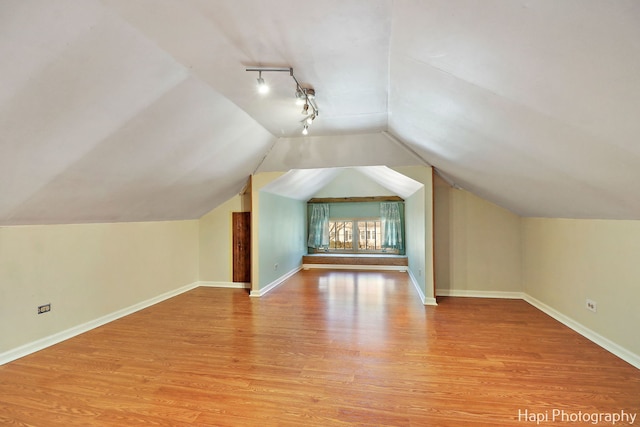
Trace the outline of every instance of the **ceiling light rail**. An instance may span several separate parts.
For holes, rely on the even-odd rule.
[[[262,76],[262,72],[288,72],[293,79],[296,85],[295,96],[296,100],[296,104],[303,107],[302,114],[306,116],[301,122],[303,126],[302,134],[307,136],[309,127],[319,114],[319,110],[315,100],[315,89],[308,87],[302,87],[293,72],[293,67],[269,67],[255,66],[246,68],[246,72],[259,72],[257,81],[259,93],[264,94],[269,93],[269,88]]]

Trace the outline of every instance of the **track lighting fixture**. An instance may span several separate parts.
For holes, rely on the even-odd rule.
[[[295,92],[296,104],[299,106],[303,106],[302,115],[308,116],[302,121],[303,125],[302,135],[307,135],[309,126],[319,114],[319,110],[315,101],[315,91],[313,88],[305,87],[303,88],[298,81],[293,73],[293,68],[289,67],[247,67],[246,71],[259,73],[257,81],[258,83],[258,91],[262,94],[269,92],[269,88],[262,77],[262,72],[288,72],[295,82],[296,88]]]

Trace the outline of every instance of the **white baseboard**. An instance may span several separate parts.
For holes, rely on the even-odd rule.
[[[417,292],[423,305],[436,306],[437,306],[436,298],[428,297],[426,297],[424,293],[420,287],[415,277],[411,271],[412,270],[407,270],[409,277]]]
[[[491,291],[463,290],[447,289],[436,289],[436,296],[462,297],[485,298],[515,299],[524,299],[524,293],[522,292]]]
[[[615,343],[586,327],[580,323],[561,313],[555,309],[525,293],[523,299],[530,304],[581,335],[608,351],[637,368],[640,369],[640,356]]]
[[[438,305],[436,299],[436,298],[429,297],[425,297],[424,301],[423,299],[423,304],[427,306],[436,306]]]
[[[96,328],[123,317],[136,312],[173,297],[193,289],[200,285],[196,282],[165,293],[98,318],[54,334],[23,345],[0,354],[0,366],[7,363],[56,344],[78,335]]]
[[[195,282],[117,311],[93,320],[32,342],[0,354],[0,366],[73,337],[178,295],[200,286],[235,288],[247,288],[248,283],[218,282]],[[522,299],[566,326],[635,367],[640,369],[640,356],[613,342],[531,296],[522,292],[478,291],[441,289],[436,291],[436,296],[448,296],[488,298]],[[251,290],[250,297],[259,297],[274,289],[303,268],[297,267],[257,292]],[[424,305],[436,305],[436,298],[426,298],[412,273],[408,270],[409,276]]]
[[[420,299],[422,303],[426,305],[426,297],[424,293],[420,287],[416,279],[411,271],[412,270],[408,270],[409,277],[411,281],[411,282],[418,293]]]
[[[566,326],[613,354],[637,368],[640,369],[640,356],[613,342],[542,302],[531,296],[523,292],[482,291],[464,290],[436,289],[436,296],[487,298],[522,299]]]
[[[406,266],[373,265],[361,265],[339,264],[303,264],[302,267],[304,270],[315,269],[321,269],[344,270],[367,270],[390,271],[408,271],[408,267]]]
[[[289,272],[270,283],[266,286],[257,291],[255,290],[251,290],[250,297],[262,297],[267,293],[274,289],[303,268],[300,266],[295,268]]]
[[[198,281],[198,286],[208,287],[221,288],[245,289],[251,289],[251,283],[243,282],[228,282],[206,281]]]

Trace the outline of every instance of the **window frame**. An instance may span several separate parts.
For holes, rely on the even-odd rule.
[[[338,248],[340,249],[331,248],[331,242],[324,252],[329,253],[358,254],[399,254],[398,249],[385,249],[381,247],[381,249],[360,249],[360,235],[361,231],[358,227],[358,223],[365,222],[376,222],[380,224],[378,238],[381,244],[383,233],[383,228],[382,219],[379,217],[337,217],[335,218],[329,218],[330,228],[332,223],[339,222],[351,222],[351,248]],[[331,231],[330,233],[329,240],[332,241]],[[365,232],[372,232],[369,230],[361,230]]]

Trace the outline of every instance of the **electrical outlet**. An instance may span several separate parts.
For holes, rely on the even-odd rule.
[[[591,311],[593,312],[597,312],[597,304],[595,301],[588,299],[586,299],[586,309]]]
[[[38,307],[38,314],[42,314],[51,311],[51,303],[39,306]]]

